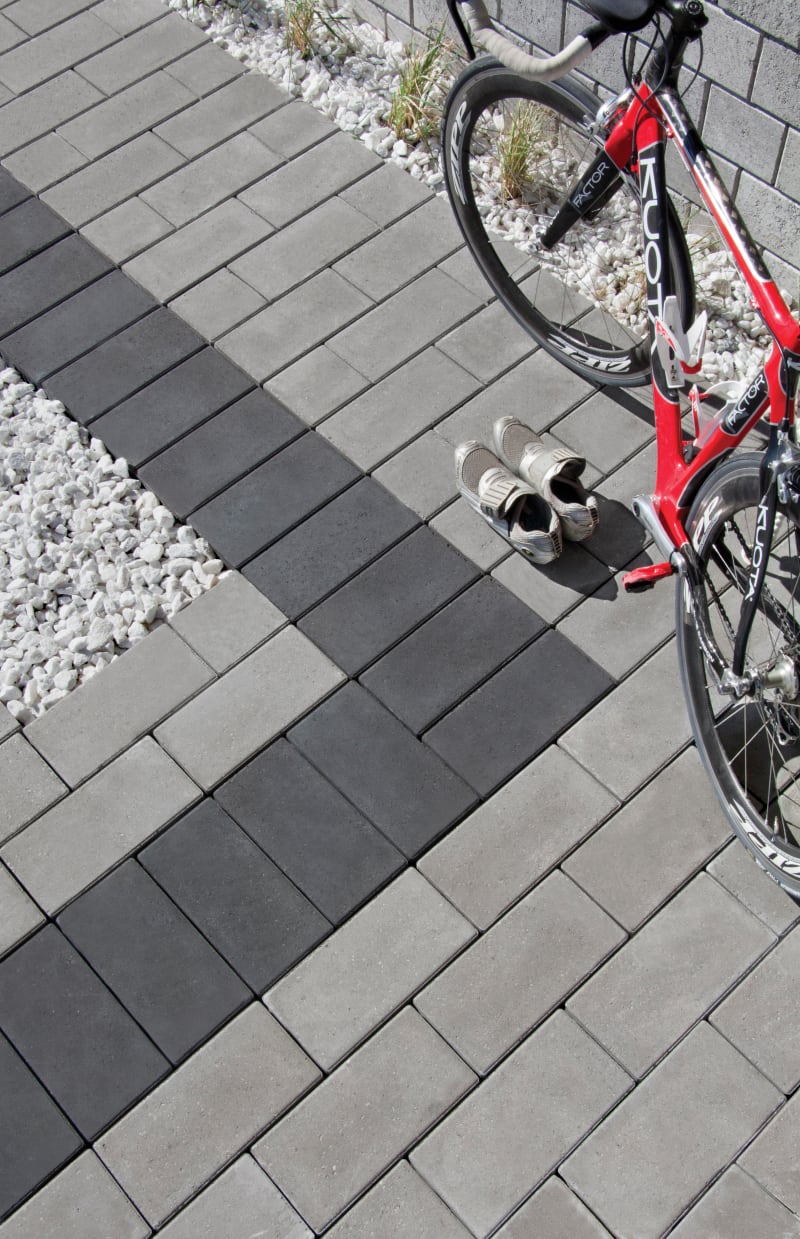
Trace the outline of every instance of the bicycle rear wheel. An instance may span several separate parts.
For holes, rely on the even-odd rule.
[[[446,105],[442,134],[443,167],[447,191],[465,240],[494,291],[523,327],[547,350],[584,377],[612,385],[633,386],[650,381],[649,347],[638,185],[633,175],[620,176],[615,192],[588,217],[575,223],[552,249],[543,245],[541,237],[581,175],[604,147],[590,128],[599,101],[571,78],[540,84],[516,75],[491,58],[470,63],[455,82]],[[694,303],[691,266],[681,229],[671,203],[669,207],[670,260],[676,292],[685,324],[692,320]],[[511,236],[514,245],[500,239],[500,233]]]
[[[717,690],[700,648],[690,592],[685,584],[677,592],[676,609],[678,654],[686,700],[698,749],[732,828],[761,866],[793,896],[800,896],[800,687],[797,682],[800,652],[800,532],[793,515],[779,506],[762,594],[746,650],[745,669],[772,673],[774,683],[738,700]],[[730,663],[743,599],[748,587],[760,493],[760,454],[749,453],[734,457],[716,469],[702,487],[691,509],[685,528],[699,558],[711,631],[725,660]]]

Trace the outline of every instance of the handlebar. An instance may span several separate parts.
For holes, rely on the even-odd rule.
[[[482,0],[459,0],[467,18],[469,27],[476,44],[497,58],[511,70],[537,81],[547,81],[561,76],[583,62],[609,34],[604,27],[596,25],[589,27],[556,55],[542,59],[532,56],[524,51],[497,30]]]

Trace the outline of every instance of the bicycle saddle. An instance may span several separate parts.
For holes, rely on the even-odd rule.
[[[581,0],[581,5],[602,23],[604,27],[614,32],[634,32],[644,27],[652,18],[658,9],[662,7],[661,0]]]

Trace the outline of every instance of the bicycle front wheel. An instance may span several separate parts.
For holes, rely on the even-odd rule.
[[[646,289],[642,251],[638,183],[626,173],[616,182],[615,191],[587,217],[573,224],[552,248],[542,241],[559,208],[604,146],[590,128],[599,101],[571,78],[541,84],[518,76],[491,58],[470,63],[454,84],[446,106],[442,134],[442,154],[446,189],[465,240],[494,291],[523,327],[547,350],[582,376],[611,385],[634,386],[648,382],[650,374]],[[692,322],[694,301],[691,268],[683,234],[671,203],[668,208],[670,261],[674,284],[684,323]]]
[[[684,582],[677,592],[677,644],[683,684],[695,738],[704,764],[733,829],[761,866],[794,897],[800,896],[800,654],[800,619],[797,614],[800,565],[800,532],[793,514],[778,507],[764,585],[746,651],[745,671],[759,670],[766,685],[739,699],[719,691],[709,671],[698,640],[692,596]],[[753,560],[761,486],[759,453],[737,455],[716,469],[698,493],[685,527],[698,556],[711,633],[727,664],[732,662],[735,637]]]

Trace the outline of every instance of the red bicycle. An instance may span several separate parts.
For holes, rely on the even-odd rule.
[[[498,297],[542,347],[587,379],[625,387],[652,382],[658,459],[654,492],[634,499],[632,509],[650,535],[663,561],[636,569],[624,578],[626,590],[639,590],[677,572],[677,651],[696,745],[732,828],[766,871],[794,896],[800,897],[800,624],[796,612],[800,567],[800,453],[795,436],[795,400],[800,372],[800,328],[772,279],[682,102],[678,81],[686,49],[700,40],[707,18],[700,0],[582,0],[595,22],[556,56],[542,61],[525,54],[495,29],[481,0],[447,0],[471,60],[449,93],[441,144],[447,192],[467,244]],[[696,318],[692,263],[665,177],[666,144],[675,146],[742,277],[772,340],[763,370],[744,384],[718,383],[704,390],[691,380],[701,371],[706,329],[705,313]],[[607,39],[625,33],[626,91],[603,105],[576,78],[564,77]],[[737,450],[762,417],[769,420],[765,451]],[[634,36],[647,28],[650,33],[641,67],[635,71],[630,53]],[[690,381],[688,430],[684,430],[683,390]],[[472,39],[492,55],[476,60]],[[498,229],[518,243],[516,250],[499,238]]]

